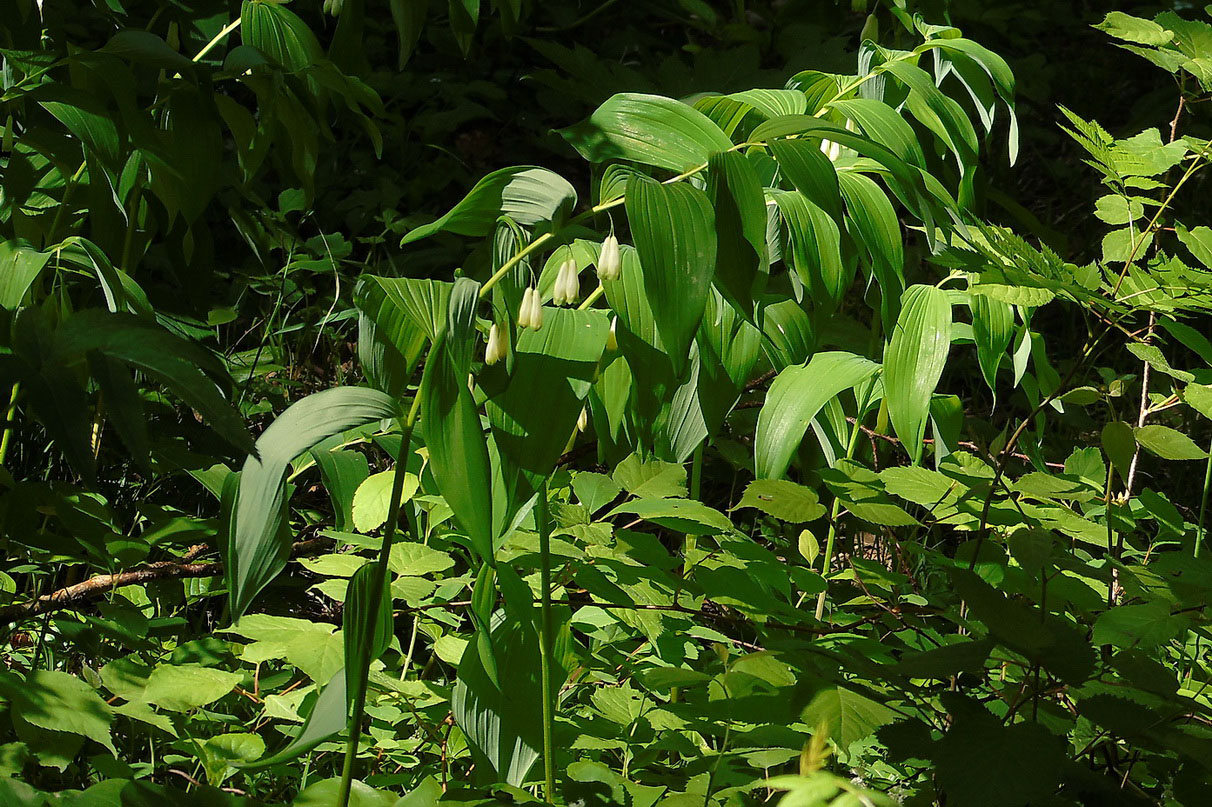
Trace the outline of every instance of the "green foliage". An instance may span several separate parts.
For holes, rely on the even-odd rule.
[[[1212,24],[1164,11],[1152,21],[1113,10],[1096,29],[1175,78],[1164,118],[1090,120],[1080,97],[1037,89],[1047,65],[1007,61],[940,18],[997,31],[1000,12],[937,4],[736,4],[669,2],[603,5],[353,0],[176,4],[113,0],[77,9],[19,0],[0,22],[0,380],[10,392],[0,444],[0,612],[9,631],[0,674],[0,798],[5,803],[408,805],[547,802],[641,807],[854,805],[1202,804],[1209,787],[1208,502],[1212,481],[1212,242],[1204,191]],[[1004,180],[1022,151],[1025,173],[1062,165],[1066,204],[1083,212],[1064,235],[1041,223]],[[1036,152],[1059,131],[1082,156],[1048,162]],[[1016,82],[1057,127],[1018,117]],[[1016,43],[1037,25],[1034,11],[989,40]],[[485,141],[466,127],[499,116]]]

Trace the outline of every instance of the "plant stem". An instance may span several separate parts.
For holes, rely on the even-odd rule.
[[[1210,443],[1208,452],[1209,456],[1206,464],[1196,536],[1193,552],[1195,558],[1200,557],[1205,531],[1205,518],[1207,511],[1209,499],[1209,491],[1212,486],[1212,443]]]
[[[421,398],[421,390],[419,387],[408,414],[401,425],[402,439],[396,463],[389,503],[387,524],[383,542],[377,561],[376,574],[372,582],[369,601],[374,608],[380,602],[389,569],[389,556],[394,541],[401,510],[403,485],[406,476],[410,442]],[[338,807],[348,807],[361,731],[361,724],[367,695],[369,664],[373,659],[367,658],[367,670],[347,670],[347,674],[355,675],[355,689],[352,708],[348,722],[347,739],[340,788],[337,803]]]
[[[20,381],[13,383],[10,394],[9,402],[5,414],[5,420],[3,434],[0,438],[0,466],[4,466],[7,460],[7,454],[11,443],[16,411],[16,405],[20,392]]]
[[[541,690],[543,730],[544,796],[547,803],[554,803],[555,783],[553,741],[554,699],[552,672],[553,634],[551,607],[551,574],[550,541],[551,527],[549,518],[547,496],[547,480],[540,485],[535,511],[540,541],[541,578],[541,615],[540,638]]]
[[[703,456],[704,447],[701,443],[694,451],[691,464],[689,484],[689,493],[691,500],[700,500]],[[685,581],[689,576],[691,569],[691,562],[690,557],[697,545],[696,537],[691,534],[687,534],[684,539],[683,550],[683,570],[682,577]]]
[[[200,61],[211,50],[220,42],[242,24],[242,17],[238,16],[234,21],[226,26],[195,55],[191,61],[196,62]]]
[[[826,581],[826,588],[820,592],[816,605],[815,617],[819,622],[823,617],[828,587],[828,575],[832,562],[837,531],[836,526],[838,515],[840,511],[840,499],[835,497],[831,508],[826,543],[822,559],[822,576]],[[861,432],[861,423],[871,392],[875,388],[873,383],[864,393],[856,411],[855,422],[849,436],[846,455],[846,459],[852,459],[857,446],[858,436]]]

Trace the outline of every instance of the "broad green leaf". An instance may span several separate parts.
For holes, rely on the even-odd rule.
[[[1132,427],[1128,424],[1121,421],[1114,421],[1104,425],[1101,434],[1100,441],[1104,451],[1116,470],[1125,481],[1128,477],[1132,461],[1136,451],[1136,438]]]
[[[915,285],[905,291],[902,308],[885,355],[883,378],[889,416],[896,433],[909,452],[915,465],[921,460],[924,433],[934,390],[942,373],[950,347],[951,327],[951,303],[947,293],[931,286]]]
[[[66,672],[38,669],[30,672],[23,681],[7,671],[0,672],[0,691],[9,702],[9,709],[14,716],[35,727],[50,732],[64,732],[93,740],[117,755],[111,737],[112,712],[109,706],[92,687],[80,679]]]
[[[343,613],[344,667],[347,677],[347,696],[352,703],[355,687],[369,672],[370,665],[387,650],[393,637],[392,601],[388,582],[384,577],[388,569],[380,569],[379,563],[371,563],[360,568],[351,578],[345,599]]]
[[[780,171],[804,197],[823,210],[827,211],[832,220],[841,221],[842,203],[837,172],[833,164],[821,150],[817,141],[785,140],[775,140],[770,144],[771,152],[778,164]]]
[[[611,502],[622,492],[622,487],[612,478],[603,474],[586,471],[575,472],[572,479],[572,487],[577,496],[577,500],[592,514]]]
[[[534,227],[546,223],[558,223],[575,206],[577,198],[575,190],[567,180],[547,169],[531,166],[504,168],[487,175],[476,184],[463,200],[438,220],[410,231],[401,239],[402,246],[444,231],[466,236],[481,237],[491,232],[500,217],[506,216],[523,227]]]
[[[549,308],[544,310],[542,330],[523,329],[518,337],[510,371],[501,363],[482,372],[480,382],[489,397],[487,409],[497,447],[514,466],[532,478],[532,483],[550,474],[572,435],[607,342],[610,324],[602,312]]]
[[[974,162],[979,145],[975,131],[963,108],[953,99],[945,95],[935,84],[929,73],[921,68],[904,61],[891,60],[881,67],[893,75],[910,89],[910,96],[905,106],[926,126],[942,139],[954,153],[959,164],[963,167],[969,167]],[[914,105],[917,100],[924,108]]]
[[[429,354],[422,383],[421,422],[429,455],[429,466],[440,491],[482,561],[493,563],[493,490],[487,443],[481,424],[479,412],[468,386],[466,374],[459,371],[452,356],[448,338],[436,344]]]
[[[867,379],[879,369],[878,365],[862,357],[843,352],[816,353],[806,365],[795,365],[785,368],[774,380],[759,414],[755,438],[755,468],[758,479],[779,479],[784,475],[809,425],[829,400]]]
[[[184,712],[212,703],[230,692],[242,679],[242,674],[194,665],[160,665],[151,671],[142,699],[170,711]]]
[[[1152,424],[1134,429],[1136,442],[1151,453],[1165,460],[1193,460],[1204,459],[1208,456],[1206,451],[1199,447],[1190,437],[1172,428],[1156,424]]]
[[[831,216],[800,192],[770,191],[771,195],[786,225],[791,238],[791,263],[802,283],[808,287],[814,306],[828,312],[840,303],[853,280],[854,261],[845,261],[842,251],[842,236],[837,224]],[[796,302],[792,300],[781,300],[777,305]]]
[[[733,146],[727,135],[705,115],[686,104],[664,97],[634,93],[621,93],[613,96],[599,107],[586,121],[560,131],[561,135],[587,160],[596,164],[620,159],[677,171],[686,171],[706,164],[711,154],[729,149]]]
[[[877,100],[868,98],[855,98],[835,102],[832,107],[856,123],[863,134],[875,142],[885,146],[906,163],[924,168],[926,164],[925,155],[917,136],[909,123],[889,105]]]
[[[737,308],[751,318],[753,314],[754,300],[764,287],[769,265],[766,236],[767,216],[761,184],[749,160],[741,153],[729,151],[712,155],[709,160],[708,193],[714,205],[715,227],[717,237],[715,283],[720,290]]]
[[[1175,34],[1154,21],[1137,17],[1118,11],[1114,11],[1107,14],[1101,23],[1093,26],[1115,38],[1138,44],[1153,46],[1167,45]]]
[[[454,720],[462,730],[482,770],[479,775],[485,782],[503,781],[516,787],[524,783],[531,768],[539,758],[542,745],[541,698],[538,637],[529,623],[511,619],[499,612],[493,620],[491,631],[491,644],[499,676],[499,685],[488,672],[479,641],[469,643],[458,666],[458,672],[451,699]]]
[[[233,732],[210,737],[198,744],[198,749],[202,760],[208,783],[217,787],[241,765],[263,755],[265,751],[265,742],[259,735],[251,733]]]
[[[793,523],[802,523],[815,520],[825,514],[825,508],[820,504],[817,494],[811,489],[786,480],[770,479],[758,479],[749,484],[735,509],[748,508],[755,508],[782,521]]]
[[[644,461],[637,455],[632,455],[620,462],[616,467],[612,476],[613,480],[630,494],[639,498],[677,498],[686,496],[686,472],[684,467],[678,464],[655,460]]]
[[[871,256],[873,273],[881,289],[881,311],[886,329],[890,328],[897,316],[904,286],[904,252],[899,223],[894,208],[886,195],[875,182],[863,175],[844,171],[839,177],[841,193],[845,200],[848,219],[854,226],[855,239],[865,245]]]
[[[347,531],[353,528],[353,511],[356,493],[369,474],[369,465],[366,456],[356,451],[337,450],[333,451],[317,449],[311,453],[320,471],[325,488],[333,505],[335,519],[334,528],[339,531]]]
[[[0,241],[0,308],[15,309],[21,305],[31,287],[53,254],[49,252],[40,252],[19,241]]]
[[[762,310],[762,332],[768,358],[777,371],[791,365],[803,364],[808,361],[816,346],[816,339],[809,314],[796,301],[787,299],[767,306]]]
[[[695,535],[716,534],[732,530],[731,521],[721,513],[695,500],[663,498],[635,499],[620,504],[607,513],[607,518],[620,514],[629,514],[672,530]]]
[[[1141,647],[1151,650],[1176,638],[1186,627],[1187,621],[1184,617],[1172,614],[1165,601],[1153,601],[1142,604],[1117,606],[1100,614],[1094,623],[1092,641],[1096,645],[1113,645],[1117,647]]]
[[[1212,386],[1196,384],[1190,384],[1183,390],[1182,397],[1186,403],[1206,418],[1212,419]]]
[[[390,499],[395,471],[393,469],[374,474],[366,478],[357,489],[352,501],[352,517],[354,528],[359,532],[368,533],[384,525],[388,518]],[[419,481],[415,474],[406,472],[402,491],[401,504],[408,502],[419,488]]]
[[[298,71],[314,64],[323,57],[323,52],[315,35],[302,19],[284,6],[267,0],[244,0],[241,10],[240,34],[244,43],[257,49],[272,62],[291,72]]]
[[[984,295],[973,295],[970,302],[973,336],[977,349],[978,361],[985,381],[990,390],[996,392],[996,375],[1012,338],[1014,330],[1014,314],[1010,305]]]
[[[679,376],[686,366],[690,345],[703,314],[715,269],[716,243],[713,212],[706,194],[686,184],[664,185],[651,180],[636,178],[627,185],[626,210],[641,265],[644,269],[644,285],[660,337],[675,371]]]
[[[804,710],[801,718],[804,723],[811,726],[826,726],[830,737],[841,748],[846,749],[854,742],[867,738],[881,726],[896,720],[900,716],[888,707],[870,698],[840,686],[826,688],[818,693]]]
[[[323,440],[351,428],[399,415],[398,402],[383,393],[371,389],[346,387],[316,393],[293,404],[271,424],[256,442],[256,453],[247,458],[240,474],[223,554],[232,621],[238,621],[256,596],[285,566],[290,548],[289,530],[284,519],[287,491],[285,479],[288,463]]]

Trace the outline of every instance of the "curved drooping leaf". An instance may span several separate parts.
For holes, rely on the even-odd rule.
[[[226,379],[226,371],[221,362],[198,346],[177,336],[148,320],[132,315],[89,309],[68,317],[55,333],[55,362],[65,365],[85,359],[88,353],[95,352],[135,368],[149,375],[199,412],[216,431],[233,445],[244,451],[252,451],[252,441],[243,419],[229,402],[214,379]]]
[[[675,372],[680,375],[686,365],[689,347],[703,314],[715,269],[716,247],[713,212],[706,194],[684,183],[665,185],[651,180],[636,178],[627,185],[626,208],[641,265],[644,269],[644,284],[657,328]]]
[[[289,462],[325,439],[350,428],[401,415],[397,401],[384,393],[366,388],[344,387],[322,391],[296,402],[278,417],[255,442],[255,453],[247,458],[240,474],[223,553],[231,617],[234,623],[244,614],[255,597],[286,565],[290,548],[289,530],[283,519],[287,488],[285,476]]]
[[[902,307],[884,357],[884,382],[888,411],[894,430],[910,454],[915,465],[921,461],[923,438],[933,393],[943,370],[950,347],[952,314],[950,300],[946,292],[932,286],[916,285],[906,290],[901,301]]]
[[[712,155],[709,159],[709,178],[708,191],[714,205],[715,225],[717,240],[715,278],[716,285],[735,306],[749,317],[753,315],[754,299],[764,287],[769,264],[766,236],[767,216],[762,186],[748,158],[737,152],[728,151]]]
[[[481,426],[479,412],[467,383],[466,370],[460,371],[447,339],[439,339],[428,356],[421,388],[421,422],[429,455],[430,468],[439,490],[483,562],[493,563],[493,488],[487,443]]]
[[[973,338],[977,347],[978,361],[985,381],[990,390],[996,393],[996,375],[1014,333],[1014,316],[1012,307],[1006,303],[994,299],[986,295],[973,295],[970,302],[972,321]]]
[[[817,206],[825,209],[835,221],[840,221],[842,216],[842,204],[837,172],[833,164],[821,150],[817,141],[809,140],[775,140],[770,143],[770,150],[782,174],[796,189]]]
[[[711,154],[730,149],[733,143],[716,124],[693,107],[675,100],[659,96],[634,93],[621,93],[613,96],[605,102],[584,122],[560,131],[561,135],[588,161],[598,163],[621,159],[676,171],[685,171],[706,164]]]
[[[53,252],[39,252],[25,242],[14,240],[0,240],[0,308],[14,309],[21,305],[31,287],[52,256]]]
[[[815,349],[816,340],[809,314],[795,300],[782,300],[764,307],[762,314],[762,332],[767,355],[776,370],[781,370],[789,365],[805,364]]]
[[[840,189],[845,200],[848,219],[855,227],[855,240],[866,246],[871,257],[872,269],[881,291],[881,311],[885,328],[890,328],[895,320],[904,284],[904,249],[896,212],[887,196],[874,181],[863,175],[845,171],[839,177]]]
[[[855,354],[837,351],[817,353],[807,364],[787,367],[774,380],[759,414],[755,437],[755,473],[758,479],[782,479],[810,423],[830,399],[862,382],[879,370],[879,365]]]
[[[762,333],[717,293],[713,293],[709,300],[696,342],[699,354],[699,366],[697,382],[697,398],[709,436],[717,431],[739,398],[761,353]]]
[[[787,228],[791,243],[791,264],[801,283],[808,288],[814,306],[825,311],[832,310],[841,300],[853,281],[854,261],[848,265],[842,254],[841,233],[836,222],[824,210],[798,191],[792,192],[773,190],[770,193]]]
[[[546,222],[558,222],[577,203],[576,191],[566,179],[547,169],[533,166],[519,166],[497,170],[482,178],[463,199],[438,220],[410,231],[401,240],[403,246],[443,231],[479,238],[490,233],[500,217],[506,216],[523,227],[533,227]]]
[[[929,73],[921,68],[904,61],[890,61],[881,66],[911,90],[906,106],[922,123],[942,139],[954,153],[961,166],[969,166],[974,163],[979,144],[971,122],[958,103],[944,94],[935,84]],[[919,107],[914,101],[921,102]]]
[[[831,106],[857,124],[861,132],[872,140],[883,145],[907,163],[921,167],[926,165],[925,155],[917,136],[908,122],[890,106],[874,99],[857,98],[834,102]]]

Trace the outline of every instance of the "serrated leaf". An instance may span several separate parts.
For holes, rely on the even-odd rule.
[[[1156,424],[1152,424],[1134,429],[1136,442],[1152,454],[1166,460],[1195,460],[1208,458],[1207,452],[1201,448],[1188,436],[1172,428]]]
[[[750,483],[746,488],[741,500],[734,509],[755,508],[782,521],[793,523],[802,523],[815,520],[825,514],[825,508],[820,503],[817,494],[811,489],[786,480],[766,479],[759,479]]]

